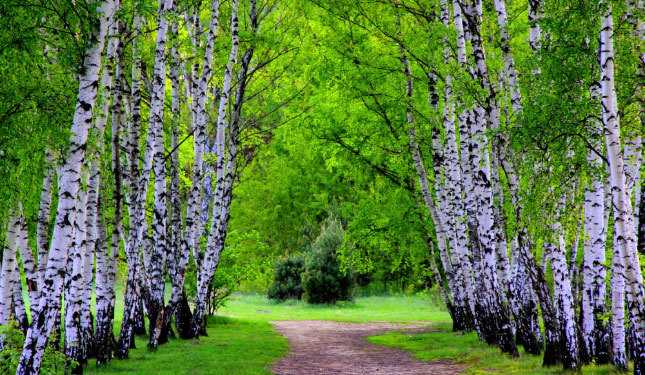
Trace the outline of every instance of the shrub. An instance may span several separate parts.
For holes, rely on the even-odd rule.
[[[208,295],[208,301],[207,310],[209,315],[215,315],[217,311],[227,303],[235,287],[234,280],[226,277],[220,277],[223,275],[219,274],[214,278],[209,286]]]
[[[310,303],[334,303],[340,300],[350,300],[353,286],[353,280],[350,274],[341,270],[339,261],[337,255],[337,250],[341,247],[344,237],[344,232],[340,222],[335,218],[331,217],[323,224],[320,234],[315,241],[312,247],[312,251],[308,255],[305,262],[305,270],[302,279],[305,300]]]
[[[23,349],[24,335],[13,320],[8,325],[0,325],[0,374],[11,374],[15,373]],[[77,363],[66,358],[65,354],[56,350],[52,345],[48,345],[43,356],[40,373],[44,375],[55,374],[63,374],[69,372],[69,369],[75,368]]]
[[[268,290],[268,298],[280,301],[288,299],[301,299],[303,292],[301,277],[304,270],[304,259],[300,256],[291,256],[281,261],[277,262],[275,271],[275,275],[273,283]]]

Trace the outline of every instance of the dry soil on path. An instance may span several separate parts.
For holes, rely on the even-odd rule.
[[[425,374],[448,375],[459,374],[464,367],[447,361],[424,362],[414,359],[409,353],[399,350],[375,345],[366,341],[368,336],[377,335],[391,330],[416,332],[428,330],[428,325],[408,325],[388,323],[346,323],[327,321],[276,321],[272,323],[279,332],[287,338],[290,346],[290,353],[273,366],[273,373],[280,375],[362,375],[366,374],[385,375],[416,375]]]

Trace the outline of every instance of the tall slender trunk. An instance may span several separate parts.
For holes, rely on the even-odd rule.
[[[104,252],[102,246],[98,251],[97,264],[100,256],[101,267],[97,267],[97,292],[100,286],[101,291],[97,295],[96,320],[96,352],[97,364],[101,365],[110,361],[114,354],[115,339],[113,334],[114,304],[115,294],[114,289],[116,266],[116,257],[118,257],[122,230],[121,193],[122,177],[120,165],[120,134],[124,116],[123,97],[124,93],[123,60],[124,46],[120,36],[123,27],[120,20],[116,19],[113,22],[113,51],[112,62],[113,74],[111,92],[111,134],[112,174],[114,178],[114,186],[112,199],[114,206],[114,212],[110,246],[108,252]]]
[[[645,187],[641,182],[640,200],[638,210],[639,219],[638,232],[638,248],[641,254],[645,253]]]
[[[568,369],[577,369],[580,365],[578,347],[578,336],[571,282],[566,260],[566,245],[564,237],[564,231],[559,221],[552,225],[554,235],[558,238],[558,244],[547,243],[545,247],[551,261],[551,265],[553,273],[554,287],[554,305],[556,306],[559,318],[562,349],[560,356],[564,367]],[[561,202],[559,216],[564,209],[564,202]]]
[[[494,188],[491,184],[491,173],[498,173],[490,170],[490,158],[484,133],[488,126],[494,129],[498,127],[499,121],[499,114],[494,92],[489,80],[483,43],[480,33],[481,15],[481,3],[477,1],[459,2],[467,23],[471,41],[473,59],[475,63],[474,75],[481,85],[487,92],[487,108],[477,105],[474,111],[474,119],[471,130],[471,134],[465,134],[465,138],[471,141],[470,160],[474,178],[475,194],[477,205],[477,234],[481,248],[483,273],[482,284],[485,294],[481,313],[484,338],[487,342],[499,345],[502,350],[514,356],[518,354],[513,335],[510,313],[507,306],[503,300],[500,281],[497,274],[496,257],[499,252],[498,248],[501,231],[499,224],[495,219],[493,195]]]
[[[231,6],[231,39],[232,43],[227,64],[225,71],[223,88],[218,110],[216,143],[217,151],[216,171],[217,177],[217,185],[213,210],[211,229],[202,261],[199,265],[197,280],[197,298],[193,316],[192,327],[195,337],[205,333],[205,319],[208,291],[219,260],[219,253],[222,249],[227,225],[224,219],[225,217],[227,222],[228,209],[224,201],[225,191],[225,178],[227,173],[233,173],[233,171],[226,171],[225,158],[225,137],[227,125],[226,116],[226,109],[231,91],[233,71],[237,58],[239,48],[238,19],[239,0],[233,0]]]
[[[94,33],[85,54],[82,72],[79,78],[79,88],[77,102],[71,132],[71,142],[69,153],[61,170],[57,216],[48,260],[42,297],[39,301],[38,310],[27,333],[17,371],[18,375],[39,373],[42,357],[60,307],[60,299],[63,283],[62,270],[66,268],[68,252],[73,243],[73,229],[76,223],[77,199],[80,183],[80,171],[84,162],[88,131],[92,116],[92,112],[96,99],[98,83],[98,74],[101,61],[101,54],[107,29],[107,22],[114,9],[112,1],[108,0],[102,3],[100,30]]]
[[[472,262],[468,245],[468,228],[466,222],[465,209],[463,197],[462,172],[460,163],[456,133],[454,98],[452,96],[452,77],[448,75],[445,79],[444,92],[444,104],[443,123],[446,134],[446,143],[444,155],[444,161],[446,177],[446,189],[449,218],[449,229],[452,233],[451,240],[456,262],[459,266],[457,270],[464,296],[464,300],[462,308],[463,322],[463,328],[468,330],[477,328],[477,322],[475,318],[475,284],[473,278]],[[441,4],[441,19],[445,27],[450,27],[450,13],[448,1],[444,0]],[[444,62],[449,64],[450,56],[448,40],[445,40],[446,46],[444,50]]]
[[[614,77],[613,21],[611,5],[604,16],[600,33],[600,54],[601,84],[604,130],[609,167],[616,236],[619,249],[615,252],[618,257],[624,259],[625,273],[624,277],[626,285],[629,317],[634,330],[634,344],[636,349],[635,372],[643,371],[645,366],[645,296],[642,277],[636,244],[636,236],[633,211],[630,199],[624,157],[621,148],[620,127],[618,115],[618,108]]]
[[[128,239],[125,245],[126,258],[128,270],[124,296],[124,309],[120,335],[115,355],[119,358],[123,359],[128,357],[129,349],[135,347],[134,334],[145,334],[144,326],[137,332],[136,327],[139,321],[143,322],[143,317],[140,313],[141,300],[140,256],[141,238],[143,231],[145,197],[147,193],[148,182],[152,152],[147,149],[145,155],[143,172],[139,173],[139,144],[141,125],[141,108],[142,66],[140,44],[143,17],[138,9],[134,19],[134,38],[132,48],[131,96],[131,118],[129,126],[128,165],[130,182],[128,199],[129,203],[129,226]]]
[[[28,293],[31,303],[37,302],[39,296],[37,266],[32,252],[28,244],[28,232],[26,219],[25,219],[21,204],[19,204],[19,211],[14,224],[16,229],[15,245],[18,253],[22,259],[23,269],[27,286]]]
[[[189,259],[189,249],[184,237],[185,233],[182,227],[181,216],[181,203],[179,195],[179,158],[178,150],[172,153],[170,167],[170,189],[169,196],[171,209],[169,235],[169,250],[168,266],[172,283],[172,293],[165,317],[166,321],[164,325],[169,328],[171,318],[174,316],[178,335],[182,338],[191,338],[190,319],[190,308],[186,309],[187,303],[184,291],[185,270]],[[180,122],[181,86],[179,73],[180,69],[180,59],[177,47],[178,42],[174,38],[170,53],[171,62],[170,77],[172,86],[171,97],[172,126],[171,133],[171,150],[175,150],[178,146],[179,128]],[[172,26],[172,34],[176,36],[178,27],[176,21]]]
[[[215,43],[219,29],[219,16],[220,0],[212,0],[211,5],[211,18],[208,30],[204,59],[201,75],[198,74],[198,64],[193,65],[192,84],[193,106],[194,157],[193,175],[186,216],[187,240],[196,263],[199,265],[201,256],[200,241],[206,222],[199,212],[200,203],[204,201],[204,188],[206,176],[206,167],[203,157],[208,148],[207,137],[207,124],[208,118],[206,104],[208,93],[208,84],[212,76],[213,71],[212,66]],[[199,27],[198,16],[194,16],[194,32],[195,38]],[[198,39],[193,39],[193,48],[197,49]]]
[[[507,22],[508,16],[507,14],[505,0],[495,0],[494,3],[495,9],[497,13],[497,20],[500,31],[501,38],[500,42],[504,60],[504,68],[503,73],[506,83],[510,89],[511,97],[511,104],[514,112],[518,112],[522,109],[521,96],[519,89],[519,85],[517,81],[517,73],[513,56],[510,45],[510,39]]]
[[[82,373],[82,369],[85,365],[87,360],[87,354],[86,350],[88,346],[84,339],[86,339],[81,330],[81,315],[82,307],[84,302],[82,293],[83,287],[83,254],[86,250],[86,245],[87,191],[80,189],[78,193],[76,212],[76,224],[73,233],[74,239],[71,245],[67,261],[65,284],[65,316],[64,321],[65,331],[64,350],[67,358],[77,362],[71,370],[72,373]],[[86,180],[89,174],[85,166],[81,172],[81,179]]]
[[[150,336],[148,347],[154,349],[167,338],[161,337],[164,319],[164,286],[163,269],[164,261],[167,255],[166,234],[166,181],[163,130],[163,122],[166,72],[165,55],[168,26],[167,13],[173,9],[173,0],[159,0],[159,26],[157,34],[151,105],[150,126],[149,132],[153,133],[154,143],[153,161],[154,165],[155,183],[154,199],[155,203],[153,219],[154,244],[150,258],[150,266],[149,270],[150,286],[149,318],[151,323]]]
[[[582,343],[585,354],[588,360],[594,358],[597,363],[607,363],[608,346],[606,346],[607,328],[603,320],[603,316],[605,312],[605,282],[606,276],[605,265],[605,256],[606,230],[604,216],[604,201],[605,197],[604,186],[600,179],[596,176],[591,176],[591,183],[585,191],[584,204],[584,226],[585,230],[584,243],[582,299],[581,313],[582,317],[581,327],[583,339]],[[591,149],[588,158],[589,164],[595,167],[600,166],[600,157]]]
[[[22,288],[20,280],[20,272],[16,255],[17,251],[17,241],[19,234],[19,229],[17,223],[19,220],[17,215],[11,217],[8,224],[7,239],[8,245],[3,249],[2,264],[2,270],[0,276],[0,324],[4,325],[10,323],[13,319],[21,329],[25,330],[28,325],[27,318],[22,301]]]
[[[32,315],[35,315],[35,310],[38,304],[38,300],[40,299],[44,281],[47,262],[48,250],[50,236],[49,236],[52,196],[52,185],[55,174],[55,169],[51,152],[47,151],[46,156],[48,165],[46,169],[41,192],[37,226],[37,242],[38,264],[38,298],[31,301],[31,307]]]

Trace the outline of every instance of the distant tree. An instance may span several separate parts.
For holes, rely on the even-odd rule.
[[[268,290],[268,298],[280,301],[288,299],[301,299],[303,293],[302,278],[302,274],[304,270],[304,258],[299,255],[295,255],[280,261],[276,264],[274,281]]]
[[[341,300],[350,300],[353,284],[353,280],[351,275],[341,269],[337,254],[337,250],[341,247],[344,236],[344,231],[339,221],[334,217],[329,217],[323,225],[320,234],[315,241],[312,248],[312,252],[307,255],[305,262],[305,270],[302,276],[304,295],[305,300],[310,303],[334,303]]]

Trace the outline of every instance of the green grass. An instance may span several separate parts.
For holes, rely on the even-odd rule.
[[[547,368],[542,367],[542,357],[529,355],[522,352],[519,359],[514,359],[507,355],[503,354],[496,348],[487,345],[481,342],[474,333],[462,334],[451,333],[449,324],[438,324],[436,332],[416,334],[408,334],[397,332],[392,332],[368,338],[370,342],[380,345],[398,348],[409,351],[417,358],[424,361],[449,360],[466,365],[465,374],[515,374],[520,375],[533,374],[537,375],[546,374],[566,374],[575,372],[565,372],[558,366]],[[604,366],[585,366],[580,373],[584,374],[602,375],[621,373],[606,365]]]
[[[273,362],[286,354],[288,347],[286,339],[276,333],[268,322],[256,321],[246,321],[221,317],[209,319],[208,336],[195,340],[172,339],[169,343],[160,346],[156,352],[150,352],[146,346],[146,338],[137,338],[137,349],[131,350],[129,360],[113,360],[108,366],[97,369],[93,362],[85,370],[89,374],[167,374],[171,375],[190,374],[220,374],[224,375],[235,374],[245,375],[270,374],[270,367]]]
[[[129,360],[114,360],[105,367],[97,368],[94,361],[90,362],[85,371],[89,374],[167,374],[171,375],[190,374],[250,374],[269,374],[271,365],[285,355],[288,350],[287,340],[273,329],[270,320],[330,320],[356,322],[379,321],[399,322],[432,321],[449,322],[449,315],[436,306],[429,297],[417,296],[360,297],[351,302],[342,302],[334,306],[324,305],[309,305],[303,302],[291,301],[280,303],[271,302],[265,296],[235,294],[219,312],[218,317],[209,319],[208,332],[209,336],[194,340],[171,339],[169,343],[162,345],[156,352],[149,352],[146,346],[147,337],[138,337],[136,343],[138,349],[131,350]],[[115,335],[119,332],[122,315],[122,298],[117,298],[115,320]]]
[[[270,322],[276,320],[329,320],[351,322],[430,322],[437,331],[419,334],[409,334],[394,332],[368,338],[373,343],[407,350],[422,361],[449,360],[466,365],[465,374],[563,374],[561,367],[545,368],[541,366],[541,356],[533,356],[522,353],[519,359],[513,359],[498,350],[479,341],[474,333],[464,335],[452,333],[449,315],[428,296],[417,296],[360,297],[351,302],[342,302],[334,306],[322,305],[309,305],[300,301],[273,302],[260,295],[235,294],[219,312],[218,317],[209,319],[208,332],[209,336],[194,340],[173,339],[154,352],[147,351],[147,337],[137,338],[137,349],[133,349],[128,360],[113,360],[109,365],[98,369],[92,361],[85,370],[89,374],[167,374],[171,375],[190,374],[269,374],[271,365],[288,353],[288,341],[275,331]],[[587,366],[582,370],[582,374],[619,374],[609,366]],[[118,334],[122,312],[121,300],[117,298],[115,330]]]
[[[376,321],[393,322],[416,322],[421,321],[444,322],[450,322],[449,314],[434,303],[431,298],[424,296],[359,297],[350,302],[340,302],[336,305],[309,305],[301,301],[288,301],[281,303],[275,303],[260,295],[233,295],[226,305],[221,309],[220,313],[226,316],[245,320],[258,321],[285,320],[328,320],[350,322],[372,322]]]

